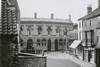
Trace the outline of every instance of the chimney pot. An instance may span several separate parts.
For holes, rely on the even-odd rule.
[[[54,19],[54,15],[55,14],[51,13],[51,19]]]
[[[69,21],[71,21],[71,14],[69,14]]]
[[[35,11],[34,16],[35,20],[37,17],[37,13]]]
[[[87,8],[87,14],[91,13],[92,12],[92,8],[90,4]]]
[[[98,0],[98,8],[100,8],[100,0]]]

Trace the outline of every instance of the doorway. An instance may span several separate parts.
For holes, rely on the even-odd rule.
[[[51,39],[48,39],[48,51],[51,51]]]
[[[55,39],[55,51],[58,51],[58,41],[59,40]]]

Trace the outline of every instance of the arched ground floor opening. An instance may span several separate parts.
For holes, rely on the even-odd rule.
[[[48,39],[47,46],[47,50],[50,51],[51,51],[51,39]]]
[[[32,39],[28,39],[27,42],[27,46],[26,51],[30,53],[34,53],[33,41]]]
[[[47,51],[45,52],[52,51],[61,51],[65,50],[65,45],[67,48],[66,42],[66,38],[57,38],[59,37],[54,38],[50,37],[51,38],[47,37],[49,38],[44,37],[40,38],[42,37],[36,37],[34,38],[26,38],[28,39],[24,42],[26,43],[26,48],[27,52],[33,52],[34,50],[34,53],[42,53],[42,51]]]
[[[57,39],[55,39],[55,51],[58,51],[58,44],[59,44]]]

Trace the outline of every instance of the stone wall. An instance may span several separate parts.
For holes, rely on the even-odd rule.
[[[20,57],[19,58],[19,66],[17,67],[46,67],[47,61],[46,63],[47,58],[46,57],[42,57],[30,56],[22,56]]]

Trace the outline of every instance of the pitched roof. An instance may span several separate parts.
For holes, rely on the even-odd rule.
[[[96,9],[87,15],[83,17],[78,19],[79,20],[83,20],[93,18],[99,16],[100,16],[100,8],[98,8]]]
[[[100,8],[95,9],[90,15],[89,14],[87,18],[89,18],[87,19],[91,18],[95,17],[100,16]]]

